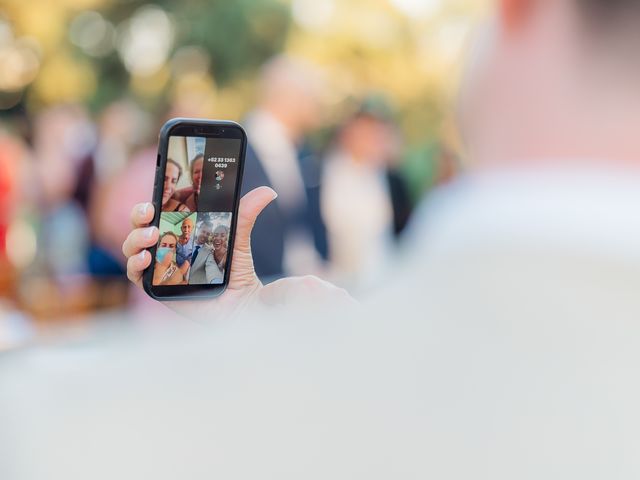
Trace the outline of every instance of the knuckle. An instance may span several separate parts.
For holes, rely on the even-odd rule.
[[[303,284],[306,288],[314,290],[321,286],[322,282],[318,277],[311,275],[307,275],[303,277],[302,276],[302,280]]]
[[[123,255],[127,258],[129,258],[130,254],[130,246],[129,248],[130,240],[128,236],[123,243],[122,246],[122,250],[121,248]]]
[[[140,272],[141,270],[136,266],[135,261],[135,257],[131,257],[128,261],[127,266],[127,278],[131,281],[135,283],[138,279],[140,276]]]
[[[127,277],[130,281],[134,281],[132,269],[130,265],[128,265],[127,270]]]

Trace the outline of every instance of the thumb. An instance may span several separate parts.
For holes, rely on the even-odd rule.
[[[229,288],[241,288],[255,282],[256,280],[251,250],[251,232],[258,216],[271,202],[277,198],[277,194],[273,189],[264,186],[255,189],[248,193],[241,199],[239,207],[233,255],[233,259],[231,267]]]

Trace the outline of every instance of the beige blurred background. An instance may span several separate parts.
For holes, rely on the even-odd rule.
[[[325,254],[321,267],[299,262],[296,273],[314,273],[357,292],[373,289],[380,274],[368,269],[366,257],[353,262],[353,251],[367,251],[363,244],[378,235],[381,248],[370,255],[401,250],[402,233],[412,209],[429,190],[459,174],[463,161],[451,113],[468,34],[486,10],[487,1],[471,0],[265,0],[155,2],[95,0],[1,0],[0,7],[0,292],[1,298],[0,349],[22,345],[60,325],[83,328],[95,324],[103,313],[159,308],[131,289],[125,277],[120,245],[129,228],[129,212],[133,203],[150,199],[158,128],[170,117],[181,116],[242,120],[261,103],[269,105],[269,74],[262,67],[282,55],[304,63],[314,79],[314,121],[306,127],[295,146],[312,154],[321,173],[336,151],[360,151],[374,180],[379,171],[392,172],[404,195],[403,218],[394,226],[390,215],[369,218],[354,207],[352,214],[363,222],[352,222],[348,216],[324,219],[329,226],[337,225],[338,232],[326,242],[342,247]],[[358,169],[337,170],[336,176],[353,175],[353,184],[359,183]],[[323,202],[323,215],[333,216],[331,202]],[[393,244],[384,243],[392,229]],[[353,245],[344,245],[341,238],[349,238]],[[326,190],[339,192],[340,184]],[[365,178],[360,188],[369,191]],[[179,185],[189,185],[184,176]]]

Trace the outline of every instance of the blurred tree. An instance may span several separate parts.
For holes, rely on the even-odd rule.
[[[222,0],[198,0],[190,2],[180,2],[166,1],[166,8],[176,17],[178,28],[178,43],[188,45],[200,45],[211,55],[213,75],[218,85],[223,86],[234,80],[238,76],[259,66],[267,59],[282,50],[288,33],[289,21],[289,7],[281,1],[269,0],[236,0],[232,1]]]
[[[252,75],[265,60],[281,51],[287,37],[290,20],[288,6],[277,0],[193,0],[179,2],[163,0],[154,3],[169,13],[173,25],[175,38],[171,54],[186,46],[196,46],[203,50],[208,57],[209,73],[216,85],[223,87],[246,75]],[[129,74],[115,53],[106,58],[97,58],[93,60],[100,82],[94,98],[94,106],[99,107],[120,96],[129,89]],[[102,11],[105,17],[117,25],[132,17],[136,11],[148,5],[146,1],[134,0],[126,2],[117,2]],[[157,105],[165,99],[161,95],[153,95],[151,103]],[[149,81],[158,80],[156,76]],[[151,106],[147,97],[147,106]]]

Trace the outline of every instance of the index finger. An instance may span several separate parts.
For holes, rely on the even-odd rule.
[[[153,204],[147,202],[138,204],[132,209],[131,216],[131,222],[134,228],[138,228],[148,226],[153,219],[155,210]]]

